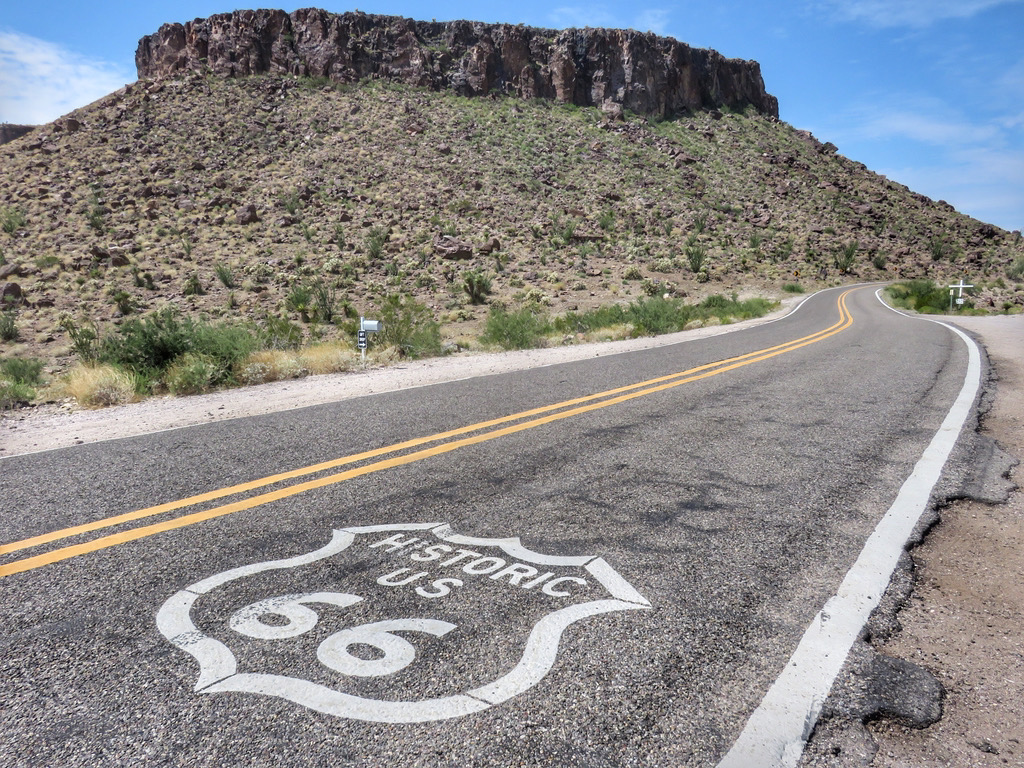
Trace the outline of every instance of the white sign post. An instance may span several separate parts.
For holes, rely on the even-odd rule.
[[[970,284],[964,284],[962,277],[957,284],[948,286],[950,289],[950,311],[953,307],[953,292],[955,288],[957,290],[956,303],[958,306],[964,304],[963,291],[966,288],[973,288],[974,286]]]

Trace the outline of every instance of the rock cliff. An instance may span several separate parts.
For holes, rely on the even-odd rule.
[[[420,22],[404,18],[351,12],[339,15],[316,9],[303,9],[288,13],[278,10],[235,11],[189,22],[167,24],[140,41],[135,57],[139,79],[169,76],[182,71],[208,72],[224,78],[278,72],[345,82],[377,77],[437,90],[451,90],[466,96],[482,96],[497,92],[525,99],[544,98],[584,106],[617,105],[640,114],[667,117],[703,109],[752,107],[764,114],[778,117],[777,99],[766,92],[758,62],[727,58],[712,50],[694,48],[674,40],[629,30],[579,29],[556,31],[512,25],[469,22]]]
[[[0,123],[0,145],[5,144],[18,138],[32,131],[36,126],[5,123]]]

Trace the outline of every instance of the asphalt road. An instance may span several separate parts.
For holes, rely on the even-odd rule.
[[[939,426],[964,381],[967,353],[963,343],[942,326],[901,317],[878,304],[872,288],[819,293],[781,321],[718,337],[628,354],[357,399],[336,404],[0,460],[0,750],[6,765],[357,766],[714,766],[725,756],[813,618],[830,598]]]

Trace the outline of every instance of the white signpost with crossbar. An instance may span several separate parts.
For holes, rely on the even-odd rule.
[[[956,303],[958,306],[964,304],[963,291],[966,288],[973,288],[974,286],[970,284],[964,284],[962,277],[957,284],[948,286],[950,290],[950,309],[952,312],[954,297],[954,288],[958,291],[956,298]]]

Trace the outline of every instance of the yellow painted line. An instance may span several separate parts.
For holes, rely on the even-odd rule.
[[[199,504],[255,490],[286,481],[439,441],[580,404],[597,400],[753,357],[767,352],[786,348],[818,337],[840,326],[845,320],[844,294],[839,299],[841,316],[835,325],[816,333],[775,346],[672,374],[602,392],[549,405],[427,436],[296,469],[155,506],[145,508],[34,536],[0,546],[0,556],[71,537],[174,511]]]
[[[846,308],[845,300],[850,291],[846,291],[839,298],[840,320],[828,329],[784,344],[644,382],[487,422],[325,463],[271,477],[277,478],[294,477],[377,455],[467,432],[619,393],[618,396],[554,413],[539,418],[388,459],[209,509],[50,551],[0,566],[0,577],[6,576],[148,536],[256,507],[308,491],[386,469],[404,465],[606,407],[710,377],[783,354],[826,339],[850,327],[854,320]],[[226,495],[234,489],[261,487],[277,480],[266,479],[131,513],[25,540],[45,543],[82,532],[116,524],[160,513],[152,510],[168,511]]]

